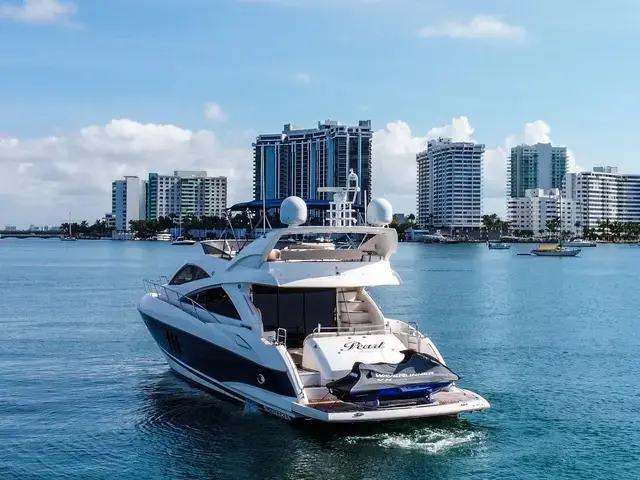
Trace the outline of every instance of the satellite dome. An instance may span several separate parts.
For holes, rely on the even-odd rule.
[[[375,198],[368,204],[366,217],[367,223],[374,226],[384,226],[390,224],[393,219],[392,206],[385,198]]]
[[[298,226],[304,224],[307,219],[307,207],[305,202],[300,197],[294,196],[290,196],[283,201],[280,208],[280,221],[284,224],[290,226]]]

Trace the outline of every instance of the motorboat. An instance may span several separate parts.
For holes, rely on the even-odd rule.
[[[597,243],[594,241],[585,240],[580,238],[575,239],[571,240],[564,242],[563,241],[563,245],[569,247],[577,247],[581,248],[588,247],[596,247]]]
[[[541,245],[535,249],[531,250],[532,254],[537,256],[558,257],[574,257],[578,255],[581,251],[579,248],[565,247],[561,245]]]
[[[182,266],[170,280],[145,281],[146,293],[139,302],[138,311],[174,373],[208,391],[253,406],[265,412],[289,420],[310,420],[333,423],[361,423],[439,417],[489,409],[491,405],[481,396],[456,385],[460,377],[450,369],[434,343],[418,329],[418,324],[387,317],[367,290],[372,287],[401,285],[400,277],[389,263],[398,246],[397,232],[387,226],[392,220],[391,205],[384,199],[371,200],[364,220],[358,221],[353,205],[358,188],[356,175],[350,171],[346,187],[321,187],[322,192],[333,192],[326,226],[306,226],[307,206],[300,197],[290,197],[281,202],[280,219],[287,228],[270,230],[229,256],[203,242],[204,255]],[[348,238],[351,248],[319,248],[304,238]]]
[[[197,241],[191,239],[187,239],[181,236],[182,237],[175,238],[177,239],[172,242],[172,245],[181,245],[186,246],[193,245],[198,242],[195,242]]]
[[[163,241],[167,242],[172,241],[172,237],[170,233],[165,233],[158,233],[155,238],[158,241]]]
[[[487,243],[489,249],[495,249],[504,250],[509,249],[511,248],[511,244],[499,242],[488,242],[488,245]]]
[[[451,244],[455,244],[459,243],[459,241],[451,237],[446,236],[442,235],[438,230],[435,234],[426,234],[421,237],[422,241],[426,243],[436,243]]]

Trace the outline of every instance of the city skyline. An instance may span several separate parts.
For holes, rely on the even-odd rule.
[[[76,218],[100,218],[107,209],[110,179],[176,168],[205,171],[229,178],[229,203],[252,199],[252,138],[288,120],[310,126],[319,118],[371,118],[373,134],[373,195],[387,197],[398,212],[415,212],[415,155],[430,139],[445,136],[486,144],[484,212],[505,215],[505,156],[516,143],[549,142],[567,146],[571,169],[615,162],[623,172],[634,172],[634,123],[628,116],[635,111],[637,67],[632,46],[639,35],[632,21],[640,6],[626,0],[613,0],[606,17],[616,24],[615,32],[602,28],[599,9],[583,9],[577,1],[555,2],[544,0],[528,7],[503,0],[457,2],[455,6],[405,0],[362,2],[355,0],[317,2],[280,0],[203,2],[156,0],[152,9],[145,3],[116,0],[108,7],[121,13],[114,16],[99,2],[0,0],[0,25],[0,41],[12,46],[2,58],[3,75],[0,79],[0,163],[4,173],[0,181],[0,224],[62,223],[70,210]],[[287,48],[287,55],[255,55],[257,44],[264,51]],[[318,21],[323,25],[322,35],[301,26]],[[550,75],[527,74],[534,65]],[[430,75],[437,57],[439,75]],[[61,8],[43,9],[44,3]]]

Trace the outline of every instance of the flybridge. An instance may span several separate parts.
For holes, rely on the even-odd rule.
[[[291,267],[284,268],[284,264],[305,263],[304,278],[346,275],[348,269],[353,278],[356,269],[364,267],[363,263],[370,264],[383,261],[386,272],[377,271],[378,278],[387,277],[382,283],[397,285],[398,281],[388,263],[390,256],[397,251],[397,232],[387,226],[392,220],[392,207],[385,199],[374,199],[369,203],[364,220],[358,213],[354,203],[360,190],[357,174],[350,170],[344,187],[319,187],[319,193],[333,193],[324,226],[307,226],[307,205],[301,198],[293,196],[285,199],[280,206],[280,220],[289,228],[272,230],[227,256],[230,260],[227,271],[233,271],[236,267],[259,268],[266,264],[274,277],[287,277],[287,281],[293,281]],[[203,242],[205,253],[214,254],[225,251],[226,246],[218,245],[215,251],[207,242]],[[337,262],[344,264],[339,267],[326,264]]]

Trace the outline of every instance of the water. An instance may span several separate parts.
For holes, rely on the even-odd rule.
[[[299,426],[221,401],[186,384],[171,374],[136,311],[135,304],[143,293],[141,279],[172,274],[184,261],[199,254],[199,247],[175,247],[162,243],[94,241],[4,240],[0,244],[0,479],[179,479],[183,478],[240,479],[450,479],[469,478],[503,479],[637,478],[640,467],[640,361],[639,295],[640,247],[606,245],[586,250],[577,258],[540,258],[515,256],[530,246],[514,246],[511,251],[488,250],[484,245],[402,245],[393,263],[405,282],[402,288],[377,289],[372,292],[389,317],[420,322],[455,371],[464,377],[459,384],[480,393],[492,403],[492,410],[452,420],[334,429],[318,424]]]

